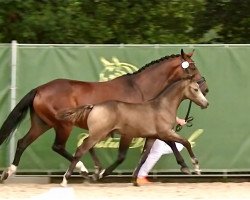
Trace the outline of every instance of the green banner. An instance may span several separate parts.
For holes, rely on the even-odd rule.
[[[11,98],[10,100],[11,82],[11,50],[10,45],[6,44],[0,44],[0,109],[1,107],[0,121],[1,125],[8,115],[10,111],[10,106]],[[5,143],[0,147],[0,167],[5,166],[5,165],[8,161],[8,145],[9,144]]]
[[[194,117],[193,126],[189,128],[185,127],[181,130],[180,134],[187,138],[197,136],[193,149],[199,160],[201,169],[205,171],[249,171],[250,163],[248,157],[250,142],[248,126],[248,110],[250,110],[250,82],[249,78],[250,68],[248,64],[250,60],[250,45],[222,45],[214,46],[210,45],[184,46],[179,45],[171,46],[159,46],[155,45],[141,46],[104,46],[78,45],[74,46],[58,45],[18,45],[17,62],[17,102],[28,92],[33,88],[57,78],[65,78],[86,81],[105,81],[134,71],[142,67],[146,64],[167,55],[179,54],[182,47],[186,53],[196,49],[193,58],[197,67],[205,78],[210,90],[207,96],[210,103],[209,108],[205,110],[193,105],[190,113]],[[23,171],[65,171],[70,163],[52,150],[55,135],[52,129],[39,138],[24,151],[18,170]],[[0,123],[2,123],[9,113],[10,105],[10,87],[11,73],[10,68],[11,51],[9,46],[0,46],[0,56],[1,60],[0,67],[1,84],[0,96],[1,108]],[[106,141],[103,141],[96,146],[97,153],[104,167],[108,166],[116,159],[119,140],[110,138]],[[116,172],[132,172],[138,162],[144,139],[135,139],[123,164],[119,166]],[[164,155],[154,168],[156,172],[179,171],[179,165],[177,165],[173,155]],[[79,141],[86,136],[87,131],[75,128],[68,141],[66,148],[73,154]],[[22,123],[14,137],[16,141],[26,134],[30,125],[28,116]],[[5,145],[0,152],[0,168],[7,167],[8,150]],[[88,153],[82,160],[89,170],[93,170],[93,163]],[[179,117],[185,117],[188,102],[183,102],[179,111]],[[181,152],[190,168],[192,169],[192,164],[185,148]]]

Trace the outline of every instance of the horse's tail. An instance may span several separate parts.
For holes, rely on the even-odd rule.
[[[36,89],[33,89],[20,100],[20,101],[11,112],[5,121],[0,129],[0,146],[8,137],[9,139],[14,131],[24,118],[27,112],[33,101],[37,91]]]
[[[92,109],[93,107],[93,105],[83,105],[85,106],[81,106],[76,108],[66,110],[58,113],[56,116],[57,119],[62,120],[70,121],[74,123],[78,120],[86,117]]]

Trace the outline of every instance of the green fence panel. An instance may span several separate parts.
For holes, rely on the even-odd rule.
[[[0,122],[3,122],[7,116],[10,111],[10,96],[11,84],[10,86],[11,80],[11,67],[10,69],[11,61],[11,52],[10,45],[8,44],[3,44],[1,45],[0,46],[0,93],[0,107],[1,109]],[[6,166],[8,162],[8,143],[4,143],[0,148],[0,167],[2,166]]]
[[[194,118],[194,125],[190,128],[185,127],[181,130],[180,134],[187,138],[194,134],[199,135],[193,148],[199,160],[202,171],[249,171],[250,161],[248,157],[250,142],[248,122],[248,113],[250,105],[250,82],[249,78],[250,68],[248,64],[250,60],[250,45],[220,45],[216,46],[210,45],[198,45],[188,46],[182,45],[164,46],[107,46],[79,45],[73,46],[57,45],[18,45],[17,77],[17,101],[33,88],[57,78],[65,78],[86,81],[100,81],[107,80],[142,67],[146,64],[167,55],[178,54],[183,46],[186,53],[195,49],[193,58],[199,70],[206,78],[210,91],[207,96],[210,103],[209,109],[203,110],[193,104],[191,114]],[[69,164],[66,160],[51,149],[55,137],[54,131],[50,130],[34,142],[24,153],[20,161],[19,171],[65,171]],[[6,118],[9,108],[10,92],[9,88],[10,82],[10,49],[1,47],[0,52],[1,59],[0,68],[2,77],[0,94],[1,110],[0,123]],[[110,139],[103,141],[95,147],[104,167],[111,164],[116,158],[119,139]],[[137,139],[132,145],[124,162],[116,171],[121,172],[132,172],[138,161],[143,143],[143,139]],[[179,171],[179,167],[176,163],[173,155],[163,156],[154,168],[156,172]],[[67,149],[73,154],[79,140],[87,131],[75,127],[67,144]],[[28,116],[18,129],[14,137],[16,141],[28,131],[30,123]],[[189,101],[184,101],[178,112],[180,118],[185,116]],[[88,154],[82,159],[88,169],[93,170],[93,162]],[[5,158],[7,150],[1,149],[0,167],[7,165]],[[181,152],[191,169],[192,167],[191,161],[185,149]],[[8,74],[3,77],[3,73]]]

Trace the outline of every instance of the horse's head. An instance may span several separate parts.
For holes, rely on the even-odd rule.
[[[194,50],[190,53],[184,53],[183,49],[181,49],[181,53],[180,57],[181,59],[181,63],[179,66],[178,70],[180,74],[178,74],[182,77],[184,77],[188,74],[189,75],[194,75],[194,76],[193,80],[197,82],[199,85],[201,92],[205,95],[207,94],[209,90],[205,79],[200,73],[196,66],[194,61],[191,58],[193,54]]]
[[[199,85],[196,80],[194,80],[195,75],[191,76],[189,76],[185,82],[184,94],[185,98],[189,99],[199,106],[203,109],[208,107],[209,104],[208,101],[203,94],[201,90]]]

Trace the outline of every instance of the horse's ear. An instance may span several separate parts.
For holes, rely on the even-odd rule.
[[[186,55],[190,58],[191,58],[195,50],[193,48],[193,51],[187,54]]]
[[[186,52],[185,54],[182,48],[181,50],[181,55],[184,60],[188,59],[186,58],[191,58],[194,52],[194,48],[192,52],[186,54]]]
[[[185,61],[185,54],[182,48],[181,50],[181,56]]]

